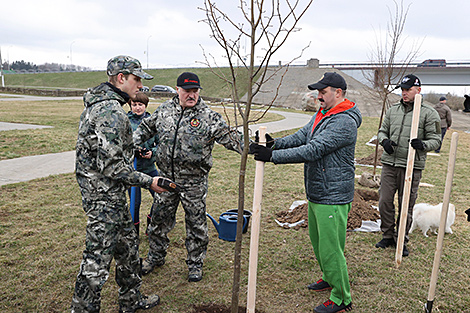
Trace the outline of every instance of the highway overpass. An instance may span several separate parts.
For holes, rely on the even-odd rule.
[[[417,66],[421,64],[410,64],[407,69],[406,73],[412,73],[419,77],[423,86],[470,86],[470,62],[457,62],[453,63],[447,63],[447,65],[443,67],[433,67]],[[369,63],[339,63],[321,64],[320,62],[319,67],[332,67],[340,70],[360,81],[367,84],[368,82],[364,75],[371,77],[379,67],[376,65]],[[397,64],[396,67],[399,68],[403,67],[403,64]]]

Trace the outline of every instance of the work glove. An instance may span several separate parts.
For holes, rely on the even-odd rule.
[[[419,138],[415,138],[411,140],[411,146],[416,150],[424,150],[425,148],[424,142],[420,139]]]
[[[266,147],[271,148],[272,148],[274,144],[274,140],[267,132],[265,135],[266,143]],[[258,145],[259,143],[259,132],[257,129],[255,132],[255,141]]]
[[[389,139],[385,139],[382,141],[382,145],[386,153],[391,154],[393,153],[395,148],[394,147],[398,145],[393,141]]]
[[[268,162],[272,162],[271,158],[272,156],[272,149],[255,143],[251,143],[249,148],[250,150],[250,154],[254,154],[254,159],[258,161]]]

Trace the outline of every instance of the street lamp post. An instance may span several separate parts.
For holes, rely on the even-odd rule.
[[[147,71],[149,68],[149,40],[152,36],[151,34],[149,37],[148,35],[147,42],[147,48],[146,52],[147,56]]]
[[[3,68],[3,62],[1,54],[1,46],[0,48],[0,75],[1,79],[2,87],[5,87],[4,83]]]
[[[8,46],[7,50],[7,54],[8,70],[10,71],[11,68],[9,54],[9,49],[13,46],[11,45],[9,46]]]
[[[72,41],[72,43],[70,45],[70,64],[73,65],[72,60],[72,46],[75,42],[76,41]]]

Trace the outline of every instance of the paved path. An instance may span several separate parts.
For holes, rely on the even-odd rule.
[[[75,161],[75,151],[69,151],[67,152],[24,157],[0,161],[0,185],[5,185],[14,183],[23,182],[38,178],[46,177],[52,175],[70,173],[74,171]]]
[[[69,151],[67,152],[24,157],[0,161],[0,186],[3,185],[27,181],[38,178],[46,177],[50,175],[54,175],[74,172],[75,168],[75,151]],[[282,115],[286,118],[279,121],[253,125],[250,127],[253,133],[257,129],[262,125],[267,127],[268,132],[272,133],[276,132],[300,127],[306,124],[310,120],[311,116],[306,114],[277,111],[269,111]],[[8,126],[13,127],[10,129],[25,129],[24,124],[4,123],[0,122],[0,130],[9,130]],[[36,125],[28,125],[33,127]]]
[[[52,126],[45,126],[30,124],[12,123],[4,122],[0,122],[0,131],[15,130],[35,129],[50,128],[52,128]]]
[[[75,168],[75,151],[69,151],[67,152],[25,157],[0,161],[0,185],[4,185],[14,183],[27,181],[38,178],[46,177],[50,175],[54,175],[73,172]],[[285,117],[285,119],[278,121],[254,125],[250,126],[252,133],[261,126],[266,126],[269,133],[273,133],[285,130],[300,128],[310,120],[311,116],[306,114],[287,112],[272,110],[271,113],[276,113]],[[468,131],[470,130],[470,114],[453,111],[453,129]],[[0,130],[39,128],[48,127],[25,124],[6,123],[0,122]],[[37,100],[47,100],[72,99],[70,98],[56,98],[46,97],[18,96],[18,99]],[[359,106],[364,116],[378,116],[376,110],[373,110],[369,107],[363,107]]]
[[[28,95],[10,94],[0,93],[0,101],[13,101],[11,100],[18,101],[41,101],[62,100],[83,100],[83,96],[71,97],[56,97],[42,96]]]

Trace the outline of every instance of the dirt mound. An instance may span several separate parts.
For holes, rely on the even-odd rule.
[[[351,209],[348,216],[347,229],[352,230],[361,227],[363,221],[375,221],[380,218],[379,213],[372,205],[377,205],[378,197],[378,192],[374,190],[361,189],[357,189],[354,194],[354,198]],[[284,210],[276,213],[277,220],[281,223],[289,223],[291,224],[299,221],[303,219],[306,221],[300,225],[292,227],[297,230],[302,227],[304,228],[308,226],[308,204],[306,203],[295,207],[292,211]],[[284,228],[290,228],[287,224]]]
[[[368,165],[372,165],[374,164],[375,152],[375,150],[373,153],[366,157],[358,159],[356,159],[356,164]],[[377,153],[377,164],[378,166],[382,166],[381,160],[380,160],[383,153],[383,149],[380,148]]]
[[[378,193],[373,190],[358,189],[355,192],[351,210],[348,216],[347,229],[352,230],[361,227],[363,221],[375,221],[380,219],[379,211],[371,206],[373,205],[377,205],[378,197]]]
[[[309,204],[305,203],[295,207],[292,211],[286,210],[281,211],[277,213],[276,214],[277,220],[281,223],[288,223],[290,224],[298,222],[302,220],[306,220],[300,225],[298,225],[294,227],[293,228],[297,230],[301,227],[305,228],[308,224],[308,205]],[[282,227],[287,229],[291,228],[287,225],[286,225]]]
[[[191,313],[231,313],[231,308],[228,307],[224,305],[216,304],[204,304],[202,305],[194,305],[192,310]],[[239,307],[238,309],[238,313],[246,313],[247,308],[243,307]],[[255,313],[262,313],[264,312],[257,310],[259,309],[255,309]]]
[[[371,201],[369,200],[378,201],[379,199],[379,195],[377,191],[376,190],[364,189],[356,189],[355,192],[359,194],[365,201]]]

